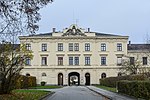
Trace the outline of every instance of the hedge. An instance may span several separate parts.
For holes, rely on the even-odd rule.
[[[31,87],[35,87],[36,85],[36,77],[31,76],[27,76],[19,75],[16,80],[15,84],[15,88],[18,89],[26,88]]]
[[[100,79],[100,85],[111,87],[116,87],[116,83],[121,80],[146,80],[147,78],[147,76],[140,74],[138,75],[133,75],[121,76],[115,77],[111,77]]]
[[[150,100],[150,81],[130,81],[125,80],[117,82],[117,89],[119,93],[121,93],[136,97],[136,98],[140,98],[148,100]]]

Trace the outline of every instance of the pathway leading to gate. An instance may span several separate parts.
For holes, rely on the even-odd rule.
[[[83,86],[68,86],[60,89],[54,90],[55,93],[44,100],[105,100],[104,97],[103,97],[100,95],[94,92]]]

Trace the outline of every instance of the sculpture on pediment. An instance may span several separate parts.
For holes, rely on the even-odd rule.
[[[82,31],[81,29],[77,28],[77,26],[76,25],[72,25],[69,29],[66,30],[62,36],[71,36],[69,35],[73,36],[77,36],[75,35],[82,36],[86,36]]]

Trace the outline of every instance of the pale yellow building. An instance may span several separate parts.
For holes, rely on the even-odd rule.
[[[114,76],[118,76],[119,71],[119,67],[121,67],[122,56],[127,55],[127,48],[128,36],[124,36],[109,34],[99,33],[95,32],[91,32],[89,28],[85,30],[81,28],[76,25],[72,25],[68,28],[66,28],[61,32],[56,32],[55,28],[52,29],[54,30],[50,33],[40,34],[25,36],[19,36],[20,42],[26,44],[26,48],[33,51],[34,56],[32,60],[28,58],[26,58],[26,64],[23,69],[21,73],[24,75],[29,75],[36,76],[37,80],[37,84],[40,84],[40,82],[44,81],[48,84],[55,85],[71,85],[73,84],[82,85],[99,84],[99,79],[101,78]]]

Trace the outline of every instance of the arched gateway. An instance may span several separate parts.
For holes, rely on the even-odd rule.
[[[68,85],[80,85],[80,74],[77,72],[72,72],[68,74]]]

